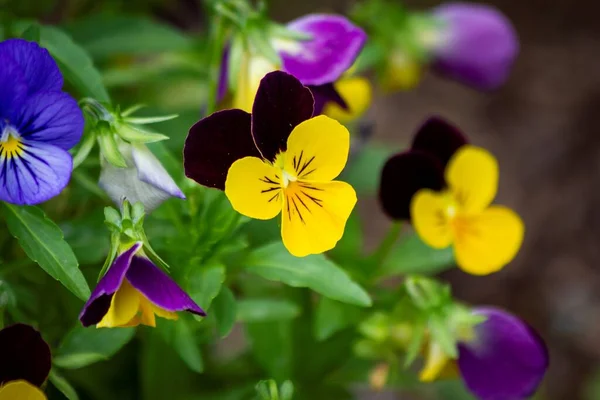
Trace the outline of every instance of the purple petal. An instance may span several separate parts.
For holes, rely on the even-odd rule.
[[[27,95],[27,84],[19,66],[10,56],[0,53],[0,63],[2,66],[0,69],[0,91],[2,94],[0,97],[0,129],[4,128],[5,120],[12,121],[20,111]]]
[[[188,311],[194,314],[205,316],[206,314],[167,274],[154,265],[151,261],[144,257],[135,256],[132,261],[131,266],[126,276],[131,285],[140,292],[154,304],[168,311]]]
[[[441,190],[444,186],[444,182],[443,167],[436,159],[429,155],[421,152],[410,151],[395,155],[388,160],[383,168],[381,178],[379,196],[383,210],[393,219],[398,220],[410,220],[410,207],[411,199],[417,191],[423,188],[428,188],[434,190]]]
[[[69,182],[72,170],[72,157],[68,152],[60,148],[44,143],[23,141],[22,151],[20,155],[8,158],[4,155],[0,155],[0,200],[6,201],[13,204],[26,205],[35,205],[46,201],[60,194]]]
[[[114,261],[106,273],[100,280],[79,315],[79,319],[84,327],[94,325],[100,322],[109,309],[112,297],[121,285],[132,263],[133,256],[141,249],[142,243],[138,242],[126,251],[120,254]]]
[[[519,51],[519,44],[517,35],[510,21],[498,10],[491,6],[466,3],[449,3],[433,9],[433,14],[443,22],[442,41],[435,50],[436,67],[438,71],[465,84],[484,90],[497,88],[505,82]]]
[[[549,358],[546,346],[540,336],[528,325],[518,318],[502,310],[493,308],[479,308],[474,313],[486,316],[487,320],[476,327],[476,339],[470,343],[460,343],[458,364],[464,381],[467,386],[480,400],[510,400],[527,398],[533,394],[541,382],[549,365]]]
[[[329,83],[324,85],[312,86],[308,86],[312,93],[314,98],[314,115],[318,115],[322,114],[324,107],[327,103],[331,102],[335,103],[345,110],[348,110],[348,106],[346,102],[342,97],[335,87],[333,83]]]
[[[51,368],[51,355],[49,346],[43,339],[40,333],[31,326],[23,324],[15,324],[0,330],[0,386],[8,382],[18,380],[25,380],[38,387],[42,385],[48,376]]]
[[[417,151],[427,153],[438,159],[444,168],[452,156],[461,146],[467,144],[467,140],[458,128],[439,117],[435,116],[428,119],[419,129],[413,140],[411,149]]]
[[[63,77],[56,63],[47,50],[41,47],[36,42],[31,42],[21,39],[10,39],[0,43],[0,59],[7,55],[17,62],[25,78],[28,88],[28,93],[32,94],[39,91],[61,91],[63,84]]]
[[[319,14],[315,14],[302,17],[291,22],[286,26],[290,29],[313,36],[311,40],[293,42],[288,45],[278,46],[283,64],[283,70],[295,76],[305,85],[320,85],[333,82],[339,78],[343,73],[351,67],[362,49],[367,37],[364,31],[342,16]]]
[[[43,91],[35,94],[27,99],[15,124],[19,133],[27,140],[43,142],[59,147],[65,150],[69,150],[79,142],[82,136],[85,121],[82,112],[73,98],[65,92],[53,92]]]
[[[235,109],[219,111],[197,122],[190,130],[184,146],[184,167],[186,176],[205,186],[212,187],[224,190],[225,182],[229,168],[236,160],[248,156],[261,157],[252,138],[251,129],[251,115],[243,111]]]
[[[227,94],[228,89],[229,57],[230,47],[229,45],[224,48],[221,62],[219,74],[219,78],[217,92],[217,101],[220,102]]]
[[[257,147],[264,158],[273,162],[279,152],[287,150],[287,140],[294,127],[313,116],[314,102],[310,89],[304,86],[293,76],[281,71],[275,71],[267,74],[261,81],[254,102],[252,113],[252,134]]]

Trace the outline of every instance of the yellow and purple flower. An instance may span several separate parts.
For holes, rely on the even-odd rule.
[[[184,164],[186,176],[205,186],[224,190],[234,209],[251,218],[267,220],[282,214],[281,230],[284,244],[293,255],[302,256],[321,253],[334,247],[343,234],[345,224],[357,200],[355,191],[348,183],[333,180],[342,172],[347,161],[350,143],[348,130],[336,121],[323,115],[312,118],[314,103],[312,93],[293,76],[281,71],[276,71],[266,75],[260,83],[251,114],[239,109],[219,111],[201,120],[191,128],[184,147]]]
[[[84,122],[83,115],[76,102],[70,95],[62,91],[63,79],[57,65],[48,52],[37,44],[20,39],[10,39],[0,43],[0,86],[2,93],[0,101],[0,200],[19,205],[31,205],[41,203],[59,194],[69,182],[72,170],[72,158],[68,151],[80,141],[83,132]]]
[[[493,307],[480,307],[473,310],[474,315],[485,317],[485,321],[473,327],[471,332],[458,340],[458,359],[454,361],[445,355],[438,343],[430,342],[427,349],[425,365],[419,377],[424,381],[432,381],[444,372],[457,366],[461,376],[468,389],[480,400],[511,400],[528,398],[534,394],[542,380],[549,365],[549,355],[544,341],[528,324],[511,314]]]
[[[143,242],[135,242],[116,258],[107,272],[101,279],[84,306],[79,318],[84,327],[94,325],[109,328],[135,326],[141,324],[154,327],[156,316],[173,320],[178,319],[177,312],[186,311],[202,316],[207,314],[164,272],[145,256],[142,250]]]
[[[19,323],[6,327],[0,331],[0,400],[13,400],[17,399],[38,400],[45,400],[46,396],[39,387],[47,380],[51,367],[51,354],[49,346],[43,339],[40,333],[31,326]]]
[[[334,82],[340,78],[344,72],[352,66],[363,47],[366,40],[366,35],[362,29],[358,27],[342,16],[322,14],[312,14],[297,19],[287,24],[286,29],[304,35],[309,38],[305,40],[297,40],[275,36],[269,38],[269,42],[280,58],[280,66],[251,47],[244,50],[241,59],[233,59],[229,57],[231,50],[226,51],[220,77],[219,89],[221,96],[227,91],[229,72],[235,70],[229,66],[230,61],[240,62],[234,67],[238,73],[233,102],[233,107],[249,112],[252,108],[253,102],[260,82],[264,75],[275,70],[281,70],[297,77],[303,85],[322,85]]]
[[[486,150],[469,144],[457,128],[438,118],[431,118],[420,128],[413,141],[411,149],[391,157],[383,168],[380,189],[380,198],[383,208],[390,217],[397,220],[411,220],[413,227],[422,240],[431,247],[440,249],[453,246],[456,262],[461,269],[474,275],[485,275],[498,271],[515,257],[523,241],[524,225],[520,217],[509,208],[491,204],[497,192],[499,171],[496,159]]]

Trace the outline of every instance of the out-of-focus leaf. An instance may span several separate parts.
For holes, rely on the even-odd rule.
[[[290,321],[273,322],[249,323],[245,325],[246,332],[251,343],[253,356],[257,361],[266,371],[268,375],[279,381],[290,378],[293,360],[292,331]]]
[[[365,307],[370,306],[372,302],[367,292],[349,277],[346,272],[322,255],[312,255],[300,258],[291,255],[282,243],[278,241],[259,248],[250,253],[246,259],[244,265],[248,271],[259,275],[269,280],[280,281],[290,286],[297,287],[307,287],[330,298],[347,303]]]
[[[69,400],[79,400],[77,393],[71,385],[63,376],[59,374],[55,368],[50,371],[49,378],[50,382]]]
[[[18,239],[19,243],[29,258],[40,265],[46,272],[61,283],[80,299],[87,300],[90,294],[90,290],[85,279],[78,266],[77,260],[72,250],[63,237],[63,233],[38,207],[20,206],[4,203],[4,207],[7,225],[11,235]]]
[[[320,301],[316,309],[314,325],[313,326],[315,338],[320,341],[327,339],[339,331],[358,322],[361,316],[361,311],[356,307],[323,297]]]
[[[269,220],[262,220],[254,219],[250,221],[243,227],[243,231],[247,234],[250,242],[253,247],[261,246],[278,240],[281,236],[281,229],[276,218]]]
[[[355,208],[346,224],[343,236],[337,244],[335,248],[329,251],[328,254],[330,256],[339,263],[346,262],[350,262],[355,260],[362,255],[363,243],[363,233],[359,214],[357,209]]]
[[[263,299],[244,299],[237,302],[237,320],[241,322],[263,322],[293,319],[299,315],[301,311],[298,305],[290,301],[281,299]]]
[[[109,235],[104,224],[104,215],[102,209],[99,209],[80,217],[75,218],[61,224],[61,228],[64,233],[65,239],[69,244],[74,252],[79,262],[84,265],[90,265],[102,262],[107,256],[109,251],[110,241]]]
[[[426,245],[415,233],[413,233],[403,238],[393,249],[385,260],[379,274],[380,277],[387,277],[395,275],[416,273],[421,274],[431,274],[438,273],[454,266],[454,257],[452,247],[443,250],[434,249]]]
[[[389,157],[395,152],[400,151],[392,146],[372,142],[365,145],[358,154],[351,158],[341,176],[340,180],[345,181],[351,184],[359,195],[372,195],[378,192],[382,168]]]
[[[187,291],[188,293],[196,303],[206,311],[208,310],[212,302],[219,293],[225,279],[225,267],[222,265],[209,265],[211,266],[199,267],[195,267],[190,270],[187,277]]]
[[[194,339],[191,329],[185,319],[180,319],[177,321],[159,320],[157,324],[157,330],[166,342],[181,358],[191,370],[198,373],[202,373],[204,368],[202,356],[197,343]]]
[[[158,53],[162,52],[187,50],[193,46],[193,41],[181,32],[170,26],[141,16],[96,14],[76,21],[64,27],[78,43],[87,50],[94,59],[101,59],[116,55]]]
[[[227,337],[232,330],[236,320],[237,310],[237,304],[234,296],[231,290],[227,287],[223,286],[218,296],[214,300],[212,305],[211,314],[215,314],[218,335],[222,338]]]
[[[99,361],[106,360],[110,358],[129,342],[133,337],[135,333],[135,328],[124,328],[112,329],[91,327],[87,328],[77,325],[66,336],[56,351],[53,360],[56,366],[67,369],[76,369],[81,368]]]
[[[37,23],[33,23],[21,34],[21,38],[22,38],[29,41],[38,42],[40,41],[40,27]]]

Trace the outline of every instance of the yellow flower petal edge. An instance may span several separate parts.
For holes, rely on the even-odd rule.
[[[282,215],[282,236],[285,247],[295,256],[300,257],[312,254],[319,254],[332,249],[341,238],[344,231],[346,222],[357,201],[356,193],[350,185],[344,182],[335,181],[326,183],[318,183],[297,181],[290,183],[285,193],[284,207]]]
[[[497,192],[499,175],[498,164],[493,155],[485,149],[469,145],[464,145],[453,156],[450,160],[446,169],[445,177],[451,193],[457,202],[461,212],[468,213],[476,213],[482,211],[491,204]]]
[[[457,228],[454,246],[455,255],[458,266],[466,272],[476,275],[486,275],[500,270],[516,256],[523,241],[525,228],[522,220],[515,212],[505,206],[492,206],[476,216],[460,218],[457,222]]]
[[[237,86],[233,99],[233,108],[237,108],[247,112],[251,112],[256,94],[262,78],[268,73],[279,68],[269,62],[266,58],[259,56],[254,56],[246,51],[243,56],[239,71]]]
[[[431,342],[427,349],[427,353],[425,357],[425,363],[419,374],[419,380],[423,382],[429,382],[433,381],[440,376],[447,366],[450,360],[450,359],[444,352],[440,345],[435,342]]]
[[[347,162],[350,145],[350,135],[347,129],[338,122],[324,115],[320,115],[303,122],[294,128],[287,141],[287,150],[284,154],[284,168],[287,173],[301,180],[325,182],[333,180],[341,173]]]
[[[413,227],[421,239],[429,246],[438,249],[442,249],[451,245],[453,240],[453,234],[451,222],[448,216],[448,210],[452,205],[451,199],[448,195],[427,189],[422,189],[413,196],[411,203],[411,216]]]
[[[246,157],[239,160],[235,161],[229,169],[225,185],[225,193],[235,210],[244,215],[252,218],[265,220],[273,218],[279,214],[281,210],[283,201],[282,187],[281,183],[282,177],[282,171],[256,157]]]
[[[333,102],[327,102],[322,113],[342,123],[350,122],[359,118],[365,113],[372,103],[372,88],[370,83],[366,78],[360,77],[351,77],[349,78],[343,78],[334,84],[335,88],[348,106],[347,110],[343,109],[337,104]]]
[[[19,380],[15,381],[12,381],[1,387],[0,388],[0,400],[46,400],[47,398],[43,392],[37,387],[24,380]]]

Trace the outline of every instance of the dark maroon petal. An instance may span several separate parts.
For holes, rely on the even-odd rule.
[[[85,305],[79,316],[80,321],[84,327],[94,325],[100,322],[109,309],[113,294],[119,289],[131,264],[131,261],[134,255],[141,247],[143,243],[137,242],[129,249],[118,256],[104,276],[100,280]]]
[[[441,118],[436,116],[430,118],[422,125],[413,139],[412,150],[416,150],[428,153],[438,158],[444,167],[455,152],[462,146],[468,143],[468,141],[458,128]]]
[[[19,380],[25,380],[36,386],[41,386],[47,378],[51,368],[51,355],[49,346],[43,339],[40,333],[31,326],[23,324],[15,324],[0,330],[0,386],[10,381]]]
[[[251,116],[245,111],[235,109],[216,112],[198,122],[192,126],[186,139],[183,153],[184,157],[184,167],[186,176],[205,186],[212,187],[224,190],[227,174],[230,167],[235,161],[247,156],[261,157],[254,143],[251,132]]]
[[[480,400],[502,400],[525,399],[534,394],[542,380],[549,365],[549,358],[547,349],[543,340],[528,324],[516,317],[502,310],[488,307],[476,309],[475,313],[486,316],[487,320],[476,327],[475,338],[471,343],[459,343],[459,356],[458,363],[462,377],[466,385]]]
[[[151,261],[144,257],[135,256],[127,273],[126,277],[133,287],[140,292],[154,304],[168,311],[188,311],[194,314],[205,316],[206,314],[177,284],[164,272],[154,265]]]
[[[325,104],[331,102],[335,103],[341,107],[342,109],[347,110],[348,106],[346,102],[335,88],[334,83],[323,84],[325,85],[313,86],[308,86],[312,93],[314,98],[314,115],[318,115],[322,114]]]
[[[434,190],[441,190],[444,186],[444,178],[442,165],[436,159],[425,153],[410,151],[395,155],[388,160],[383,168],[381,177],[379,197],[383,209],[392,219],[399,220],[410,220],[410,207],[411,199],[417,191],[423,188],[428,188]]]
[[[298,79],[291,75],[281,71],[275,71],[268,74],[261,80],[252,109],[252,132],[256,145],[264,158],[272,162],[278,153],[287,149],[287,139],[295,126],[312,117],[314,106],[314,101],[310,90],[302,85]]]

